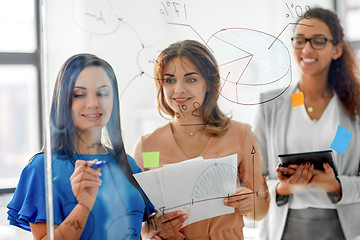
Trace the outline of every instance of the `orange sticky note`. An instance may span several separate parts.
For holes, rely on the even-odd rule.
[[[158,152],[144,152],[142,153],[143,161],[143,167],[146,168],[159,167],[159,157],[160,153]]]
[[[298,93],[293,93],[292,96],[292,107],[295,107],[300,106],[304,104],[304,96],[302,92],[296,92]]]

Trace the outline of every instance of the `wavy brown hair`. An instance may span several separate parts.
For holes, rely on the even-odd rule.
[[[225,115],[219,108],[217,102],[219,96],[220,82],[219,69],[216,60],[209,50],[202,44],[193,40],[184,40],[172,44],[161,52],[157,59],[154,69],[154,76],[156,85],[158,109],[160,114],[164,113],[173,117],[175,116],[175,112],[170,108],[165,99],[163,88],[164,74],[164,69],[167,64],[175,58],[180,57],[188,59],[198,70],[206,82],[207,90],[204,100],[199,110],[201,111],[203,120],[206,124],[206,131],[211,135],[220,135],[226,132],[229,127],[230,122],[230,118]]]
[[[314,18],[318,19],[326,24],[330,30],[336,46],[338,44],[343,44],[343,52],[342,56],[335,60],[332,60],[328,75],[328,86],[335,91],[350,117],[353,118],[360,113],[360,82],[359,69],[357,63],[357,59],[351,46],[344,38],[344,32],[336,13],[326,9],[318,8],[312,8],[307,13],[306,18]],[[306,16],[304,14],[304,17],[299,19],[298,22]]]

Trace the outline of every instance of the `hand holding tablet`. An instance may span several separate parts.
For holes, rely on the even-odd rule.
[[[334,164],[332,154],[332,150],[325,150],[325,151],[303,152],[301,153],[283,154],[278,155],[279,158],[281,162],[282,166],[287,167],[292,164],[299,165],[303,164],[308,162],[314,165],[314,169],[324,171],[323,164],[324,163],[328,163],[333,169],[336,177],[338,175],[336,167]]]

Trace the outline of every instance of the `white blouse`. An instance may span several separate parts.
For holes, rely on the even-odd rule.
[[[341,106],[341,103],[336,93],[332,98],[318,121],[312,121],[306,110],[304,105],[292,108],[286,141],[286,149],[291,153],[307,152],[314,151],[329,150],[332,142],[336,134],[340,119],[339,114]],[[292,194],[292,197],[289,199],[290,209],[302,209],[310,207],[317,208],[335,208],[333,203],[329,199],[325,190],[313,186],[298,191]]]

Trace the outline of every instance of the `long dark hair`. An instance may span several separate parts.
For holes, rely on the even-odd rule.
[[[307,11],[307,18],[314,18],[318,19],[326,24],[330,30],[334,41],[335,41],[335,45],[340,43],[343,44],[343,52],[342,56],[335,60],[332,60],[328,75],[328,86],[336,92],[339,97],[349,116],[353,118],[360,113],[360,93],[359,70],[356,57],[353,50],[348,42],[344,38],[344,32],[336,13],[326,9],[318,8],[313,8]],[[298,22],[306,16],[304,14],[304,17],[299,19]]]
[[[166,65],[176,57],[185,57],[197,68],[206,82],[207,90],[204,101],[201,108],[203,120],[206,124],[206,131],[212,135],[219,135],[227,131],[229,127],[230,120],[219,108],[217,102],[219,96],[220,86],[220,79],[218,66],[214,57],[208,49],[202,44],[193,40],[184,40],[172,44],[161,52],[157,59],[154,69],[154,75],[157,92],[158,109],[161,115],[162,112],[174,118],[175,113],[166,102],[163,90],[163,85],[164,69]]]
[[[139,191],[144,199],[146,205],[146,201],[139,185],[133,176],[132,170],[128,161],[123,142],[122,137],[120,121],[120,109],[117,80],[114,71],[110,65],[105,61],[92,54],[78,54],[69,58],[63,65],[60,70],[55,83],[50,114],[52,148],[52,152],[56,155],[65,155],[70,161],[74,161],[74,153],[76,154],[75,144],[76,128],[73,122],[72,113],[72,99],[75,83],[81,71],[87,67],[96,66],[101,67],[107,74],[111,82],[113,89],[113,107],[111,115],[106,127],[109,139],[107,144],[110,146],[109,150],[120,166],[125,175],[129,180]]]

